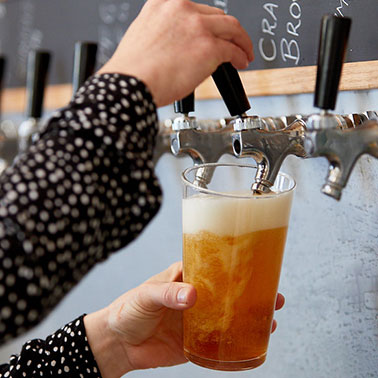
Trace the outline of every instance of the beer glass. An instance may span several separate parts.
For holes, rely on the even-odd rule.
[[[255,368],[265,361],[272,323],[283,255],[295,182],[291,177],[280,172],[270,194],[253,194],[250,188],[256,173],[256,167],[249,165],[216,163],[195,166],[184,171],[182,175],[184,190],[182,209],[183,213],[183,281],[193,285],[197,291],[197,301],[193,308],[183,311],[184,352],[189,361],[204,367],[220,370],[242,370]],[[207,169],[213,172],[213,177],[207,189],[196,184],[196,173]]]

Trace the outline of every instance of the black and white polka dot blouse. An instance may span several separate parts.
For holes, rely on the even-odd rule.
[[[0,176],[0,342],[4,342],[24,332],[41,321],[74,285],[97,263],[135,239],[160,208],[161,190],[153,171],[152,155],[157,131],[157,120],[156,109],[149,91],[143,83],[134,78],[116,74],[104,74],[91,77],[78,92],[70,104],[53,115],[29,150]],[[24,347],[19,357],[14,357],[9,365],[0,366],[0,377],[31,376],[31,371],[47,368],[46,372],[54,371],[56,376],[59,368],[63,375],[66,364],[56,361],[53,367],[51,357],[56,341],[63,345],[58,332],[45,341],[34,341]],[[41,361],[28,370],[27,375],[21,375],[27,367],[27,354],[41,354]],[[71,342],[80,344],[86,348],[85,333],[82,328],[81,333],[70,334]],[[75,356],[77,362],[84,368],[89,357],[79,362]],[[66,354],[62,353],[60,357],[67,360]],[[83,328],[79,319],[77,327]],[[97,366],[89,366],[84,369],[92,369]]]
[[[24,345],[20,354],[12,356],[8,364],[0,365],[0,378],[10,377],[14,378],[23,377],[89,377],[94,378],[101,377],[99,369],[89,346],[85,332],[83,316],[82,316],[63,327],[55,333],[51,335],[45,340],[31,340]]]

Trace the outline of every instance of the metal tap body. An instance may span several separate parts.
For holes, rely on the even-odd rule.
[[[277,131],[267,131],[268,128],[264,119],[260,119],[260,126],[255,128],[250,128],[234,132],[232,135],[233,143],[233,150],[236,157],[251,157],[257,162],[257,171],[255,181],[252,185],[252,190],[259,192],[269,192],[271,186],[273,186],[278,173],[283,162],[286,157],[291,154],[301,157],[306,157],[304,146],[304,139],[306,127],[305,123],[301,120],[296,120],[290,125]]]
[[[171,151],[176,156],[186,154],[191,157],[195,165],[217,162],[225,153],[233,154],[232,139],[231,135],[233,131],[231,126],[220,128],[205,130],[200,129],[196,121],[192,120],[186,120],[191,121],[178,127],[177,123],[172,125],[175,131],[171,134]],[[214,172],[214,168],[207,167],[198,170],[196,174],[195,184],[205,188],[210,182]]]
[[[338,200],[341,198],[342,190],[347,184],[350,175],[356,162],[361,155],[367,153],[378,159],[378,120],[373,120],[367,121],[356,128],[350,128],[345,130],[335,127],[322,127],[321,115],[315,119],[315,122],[309,122],[310,129],[306,132],[305,149],[308,157],[316,157],[323,156],[327,158],[330,163],[326,182],[322,188],[322,192]]]
[[[26,151],[33,142],[35,137],[40,130],[41,124],[41,122],[39,118],[33,118],[31,117],[21,123],[18,130],[19,142],[18,153],[22,153]]]

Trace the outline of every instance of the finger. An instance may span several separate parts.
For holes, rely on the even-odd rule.
[[[235,17],[226,15],[223,16],[212,16],[206,17],[205,23],[208,29],[217,37],[232,42],[244,51],[247,56],[250,62],[254,59],[253,50],[253,45],[251,39]]]
[[[280,309],[283,307],[285,302],[285,298],[282,294],[278,293],[276,299],[275,310],[279,310]]]
[[[222,39],[218,39],[215,43],[218,55],[219,60],[218,65],[225,62],[230,62],[237,69],[244,69],[248,67],[249,61],[247,56],[244,51],[237,46],[231,42]]]
[[[271,332],[272,333],[276,330],[277,326],[277,321],[274,319],[272,323]]]
[[[146,313],[159,311],[165,307],[170,309],[181,310],[187,309],[193,306],[196,300],[196,290],[192,285],[183,283],[173,282],[161,283],[163,282],[153,282],[155,283],[150,283],[139,286],[135,297],[138,305]]]

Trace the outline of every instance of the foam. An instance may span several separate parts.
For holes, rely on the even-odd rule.
[[[191,234],[201,231],[207,231],[215,233],[219,235],[231,235],[235,236],[260,230],[276,228],[288,226],[293,191],[276,196],[259,196],[248,198],[239,198],[223,197],[211,195],[198,194],[183,200],[183,232]]]

